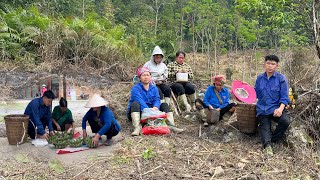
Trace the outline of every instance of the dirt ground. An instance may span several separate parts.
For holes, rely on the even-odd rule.
[[[276,144],[274,147],[275,156],[271,157],[266,157],[261,150],[261,145],[257,134],[251,135],[247,135],[243,134],[231,127],[226,122],[206,128],[201,126],[201,132],[199,135],[199,122],[188,119],[181,118],[177,120],[177,125],[187,130],[180,134],[173,134],[162,136],[146,136],[130,137],[131,125],[124,117],[124,114],[118,118],[122,126],[122,136],[126,138],[108,147],[104,146],[99,148],[71,154],[57,155],[54,150],[47,147],[38,148],[28,143],[18,146],[13,146],[7,145],[7,140],[3,138],[0,139],[0,165],[1,163],[0,175],[7,179],[319,179],[319,164],[317,164],[318,157],[315,153],[307,152],[295,152],[284,143]],[[50,167],[50,163],[55,160],[59,160],[64,168],[64,172],[58,172]],[[28,162],[22,162],[16,157],[21,154],[27,158]]]
[[[263,154],[258,134],[249,135],[241,133],[227,122],[223,122],[211,127],[204,127],[192,118],[176,117],[176,124],[186,130],[180,134],[173,133],[163,136],[144,136],[132,137],[130,134],[132,130],[132,126],[125,115],[131,84],[120,83],[105,90],[104,94],[106,94],[114,113],[122,128],[121,135],[126,138],[108,147],[104,146],[99,148],[71,154],[58,155],[48,147],[37,148],[28,143],[18,146],[9,146],[5,138],[0,138],[0,179],[98,179],[200,179],[239,179],[243,180],[268,179],[320,179],[320,154],[311,149],[304,149],[294,148],[283,141],[274,145],[274,156],[268,157]],[[87,110],[83,109],[84,101],[75,104],[74,115],[77,126],[80,126],[82,114]],[[52,167],[52,162],[59,162],[60,171]]]

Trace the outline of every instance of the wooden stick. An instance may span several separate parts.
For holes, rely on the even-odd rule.
[[[79,173],[72,178],[72,179],[76,179],[75,178],[83,173],[89,169],[93,166],[97,164],[97,163],[101,161],[98,161],[94,163],[89,166]]]
[[[157,169],[158,169],[163,166],[161,165],[159,166],[158,166],[155,168],[146,172],[147,173],[145,173],[141,175],[145,175],[154,171]]]
[[[203,162],[199,167],[199,169],[202,167],[212,153],[213,151],[212,149],[210,152]]]
[[[171,90],[171,93],[172,97],[177,109],[179,114],[177,115],[181,115],[181,110],[179,106],[178,102],[173,92]]]

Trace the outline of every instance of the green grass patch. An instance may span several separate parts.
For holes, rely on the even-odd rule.
[[[4,109],[5,108],[9,110],[24,110],[26,108],[27,104],[27,102],[11,102],[13,103],[9,102],[11,103],[7,103],[7,105],[4,105]]]

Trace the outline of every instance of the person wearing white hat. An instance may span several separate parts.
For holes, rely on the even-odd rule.
[[[149,68],[146,67],[138,68],[137,75],[140,79],[140,82],[133,87],[131,91],[131,96],[129,101],[127,115],[129,120],[131,120],[134,127],[134,131],[132,132],[132,136],[136,136],[140,135],[142,127],[140,122],[141,118],[141,112],[146,108],[152,108],[156,110],[159,110],[166,113],[169,126],[170,129],[178,133],[182,132],[183,130],[176,127],[174,123],[173,114],[170,110],[167,103],[160,103],[160,98],[158,90],[155,85],[151,84],[151,74]]]
[[[145,63],[143,67],[148,67],[150,70],[153,83],[155,84],[158,89],[161,101],[164,99],[164,103],[165,102],[169,105],[170,105],[171,97],[171,90],[170,86],[166,84],[168,75],[168,70],[167,66],[163,63],[164,59],[164,55],[162,51],[159,46],[156,46],[153,51],[151,57],[149,61]]]
[[[90,109],[85,115],[82,120],[83,138],[87,137],[86,126],[86,125],[87,120],[89,124],[93,133],[97,133],[96,134],[93,139],[93,143],[96,147],[98,144],[99,140],[102,135],[106,135],[107,138],[106,143],[107,145],[111,145],[112,141],[112,137],[117,135],[121,130],[121,128],[119,124],[115,118],[112,112],[106,105],[107,105],[107,101],[103,98],[100,96],[96,94],[93,95],[93,96],[88,102],[85,106],[87,108],[91,108]]]

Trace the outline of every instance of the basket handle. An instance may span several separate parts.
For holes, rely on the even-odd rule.
[[[21,138],[20,142],[17,142],[17,146],[18,145],[22,144],[23,140],[25,137],[26,133],[26,129],[23,121],[22,122],[23,128],[24,130],[22,138]]]

